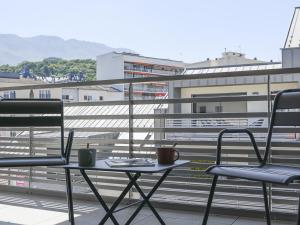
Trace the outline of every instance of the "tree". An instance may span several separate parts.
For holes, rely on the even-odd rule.
[[[4,65],[0,65],[0,71],[7,72],[11,72],[20,73],[26,77],[43,76],[47,77],[49,76],[60,77],[67,76],[71,74],[80,80],[80,81],[85,80],[89,81],[96,79],[96,64],[95,60],[89,59],[84,59],[66,60],[58,58],[47,58],[42,61],[38,62],[30,62],[26,61],[21,63],[16,66]]]

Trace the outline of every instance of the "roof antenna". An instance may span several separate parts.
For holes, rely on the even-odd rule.
[[[242,53],[242,50],[241,45],[238,45],[238,49],[239,53]]]

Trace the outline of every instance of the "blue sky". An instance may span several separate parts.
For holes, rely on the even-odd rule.
[[[113,47],[122,47],[129,48],[142,54],[148,56],[176,59],[191,62],[204,60],[208,57],[212,58],[219,57],[224,50],[241,51],[251,58],[281,60],[280,48],[283,46],[295,5],[300,7],[300,0],[185,0],[87,0],[5,0],[1,2],[0,27],[0,33],[11,33],[26,37],[38,35],[53,35],[68,39],[72,38],[103,43]]]

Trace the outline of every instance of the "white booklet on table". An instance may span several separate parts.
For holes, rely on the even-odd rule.
[[[105,160],[105,162],[108,166],[113,167],[148,167],[155,166],[155,164],[154,160],[150,159],[143,159],[145,158],[138,159],[132,158],[134,159],[109,159]]]

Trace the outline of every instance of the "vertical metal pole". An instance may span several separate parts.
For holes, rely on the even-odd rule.
[[[129,125],[128,123],[129,131],[129,158],[133,158],[134,157],[133,150],[133,116],[134,112],[133,105],[133,87],[132,83],[129,83],[128,93],[128,97],[129,115]],[[131,189],[128,192],[128,203],[129,205],[130,201],[133,197],[133,192],[134,192],[133,188],[129,188]]]
[[[202,225],[206,225],[207,223],[209,214],[211,207],[213,199],[216,186],[218,178],[218,177],[216,174],[213,179],[209,195],[207,205],[205,209],[204,217],[203,218]]]
[[[298,192],[299,197],[298,195],[298,208],[297,221],[297,225],[300,225],[300,196]]]
[[[33,150],[33,142],[34,134],[33,129],[31,126],[29,129],[29,151],[30,157],[32,157],[34,153]],[[32,168],[31,166],[29,169],[29,178],[28,182],[29,182],[28,186],[29,188],[29,192],[31,189],[32,177],[33,173]],[[32,89],[31,89],[29,94],[29,98],[32,99],[34,99],[34,93]]]
[[[269,202],[267,198],[268,198],[267,195],[266,183],[264,182],[262,182],[262,187],[264,199],[265,211],[266,218],[267,222],[267,225],[271,225],[270,210],[268,205],[268,201]]]
[[[267,95],[268,111],[268,129],[270,125],[271,107],[271,97],[270,82],[270,75],[267,75]]]
[[[132,94],[133,92],[133,88],[132,83],[129,83],[128,93],[128,97],[129,113],[129,145],[129,158],[133,158],[133,126],[133,98]]]
[[[271,88],[271,83],[270,76],[268,73],[267,78],[267,92],[268,110],[268,129],[270,128],[271,112],[272,105]],[[269,192],[268,193],[268,203],[270,212],[272,212],[272,185],[270,182],[268,185]],[[268,163],[272,162],[271,161],[272,149],[271,145],[270,148],[268,158]]]

